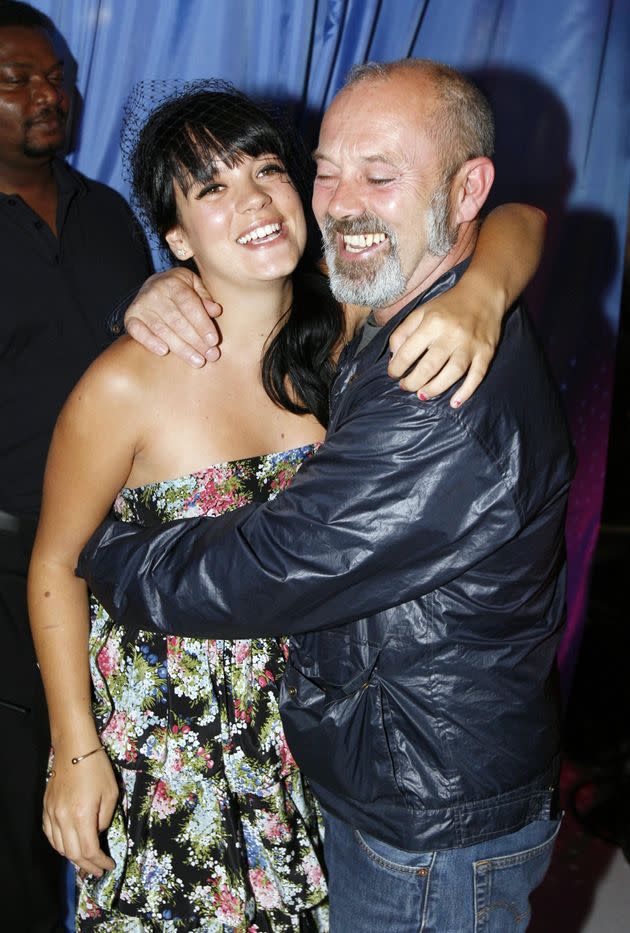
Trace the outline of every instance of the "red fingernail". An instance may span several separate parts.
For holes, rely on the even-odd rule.
[[[456,408],[460,407],[462,403],[460,399],[453,399],[451,403],[452,407]]]
[[[428,400],[428,396],[424,393],[423,392],[419,392],[418,394],[418,398],[423,401],[424,401]]]

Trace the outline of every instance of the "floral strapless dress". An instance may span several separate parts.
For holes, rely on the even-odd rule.
[[[131,642],[93,598],[91,602],[90,664],[94,688],[94,710],[98,729],[121,784],[121,801],[107,834],[107,845],[117,867],[99,879],[89,878],[79,886],[77,930],[129,933],[191,931],[210,933],[310,933],[328,930],[320,815],[287,746],[279,717],[278,692],[288,646],[282,639],[203,640],[140,631]],[[148,526],[182,517],[215,516],[254,501],[265,501],[287,486],[302,462],[313,454],[316,444],[281,453],[224,463],[184,477],[121,491],[113,508],[120,519]]]

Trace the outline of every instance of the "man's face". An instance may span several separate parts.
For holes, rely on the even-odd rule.
[[[444,186],[442,164],[430,135],[422,127],[435,105],[432,90],[415,75],[400,74],[386,80],[366,80],[340,93],[324,117],[316,156],[317,170],[312,205],[322,232],[333,292],[339,300],[383,309],[417,292],[453,246],[458,234],[450,225],[449,185]]]
[[[63,64],[59,59],[46,33],[42,29],[18,27],[0,27],[0,163],[17,166],[51,156],[64,143],[68,104],[63,82]]]

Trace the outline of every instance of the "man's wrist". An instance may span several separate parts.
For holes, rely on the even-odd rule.
[[[125,333],[125,316],[127,311],[136,298],[142,286],[140,284],[118,302],[108,317],[106,324],[108,333],[110,337],[115,338]]]

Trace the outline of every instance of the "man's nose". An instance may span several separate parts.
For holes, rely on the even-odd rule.
[[[365,207],[359,186],[350,180],[339,179],[336,184],[328,206],[328,213],[336,219],[340,219],[362,215],[365,211]]]
[[[45,77],[38,77],[33,79],[32,92],[32,97],[34,102],[39,105],[43,104],[52,105],[58,104],[64,97],[65,91],[62,85],[50,81]]]

